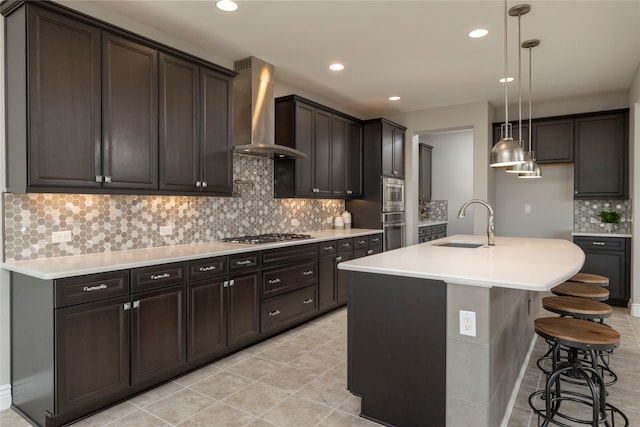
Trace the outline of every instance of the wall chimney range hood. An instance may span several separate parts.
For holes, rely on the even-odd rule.
[[[233,82],[234,122],[234,152],[241,154],[267,157],[272,158],[307,158],[306,154],[287,146],[275,144],[275,100],[273,82],[273,66],[256,57],[249,57],[234,61],[234,70],[238,73]]]

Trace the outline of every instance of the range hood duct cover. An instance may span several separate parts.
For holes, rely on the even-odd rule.
[[[241,154],[267,157],[272,158],[307,158],[306,154],[287,146],[275,145],[275,100],[273,82],[273,66],[256,57],[248,57],[234,62],[234,70],[238,73],[233,82],[234,122],[234,152]]]

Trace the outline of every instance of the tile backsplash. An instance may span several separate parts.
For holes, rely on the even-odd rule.
[[[433,200],[429,202],[421,200],[419,202],[419,222],[430,221],[448,221],[448,200]]]
[[[234,159],[234,179],[254,184],[241,186],[239,197],[102,195],[66,194],[18,194],[8,193],[4,195],[5,245],[5,261],[15,261],[136,249],[194,243],[202,243],[227,237],[260,233],[314,231],[331,228],[326,219],[341,214],[344,210],[344,200],[273,199],[273,159],[235,154]],[[52,232],[72,231],[72,242],[52,244]],[[159,226],[173,226],[173,234],[160,237]],[[292,226],[292,220],[297,220],[300,225]]]
[[[598,217],[599,212],[603,210],[620,212],[621,216],[619,224],[614,224],[612,233],[627,234],[631,234],[632,218],[632,201],[628,199],[626,200],[574,200],[574,232],[605,232],[603,225]]]

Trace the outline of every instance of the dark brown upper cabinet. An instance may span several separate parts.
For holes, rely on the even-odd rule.
[[[6,32],[7,140],[7,189],[12,192],[53,192],[167,194],[202,194],[230,195],[232,186],[232,163],[230,125],[231,92],[230,87],[234,72],[191,56],[50,2],[4,2],[0,8],[5,18]],[[159,54],[173,59],[159,64]]]
[[[230,195],[232,191],[232,141],[230,129],[231,79],[215,71],[186,60],[160,52],[160,189],[174,193],[199,191],[207,194]]]
[[[405,174],[404,169],[404,138],[406,128],[388,120],[380,118],[381,119],[368,120],[364,122],[364,144],[366,148],[380,153],[379,165],[366,165],[375,169],[380,168],[381,175],[403,179]]]
[[[293,95],[276,99],[276,143],[292,147],[306,154],[306,159],[274,159],[274,177],[275,197],[336,198],[348,198],[361,196],[362,144],[362,124],[356,119],[298,96]]]
[[[573,151],[574,143],[574,135],[573,120],[568,118],[558,118],[560,119],[543,120],[532,122],[532,147],[534,151],[537,163],[542,164],[568,163],[573,162],[574,158]],[[526,146],[524,151],[528,151],[528,146]]]
[[[432,155],[433,147],[423,143],[419,143],[419,201],[431,201],[432,195]]]

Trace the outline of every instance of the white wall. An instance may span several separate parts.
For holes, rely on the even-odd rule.
[[[633,204],[633,212],[640,212],[640,174],[640,64],[637,70],[629,92],[628,102],[630,107],[630,157],[631,161],[630,170],[630,192]],[[634,237],[632,241],[631,312],[634,316],[640,317],[640,223],[634,218],[632,230]]]
[[[391,115],[387,118],[407,127],[405,142],[405,187],[407,203],[406,210],[407,233],[406,240],[408,245],[417,243],[418,223],[418,147],[419,139],[417,135],[445,130],[462,129],[472,129],[473,135],[473,197],[485,200],[492,204],[495,200],[494,179],[494,172],[489,166],[490,139],[492,131],[491,127],[494,111],[487,101],[474,103]],[[487,225],[487,213],[479,210],[474,213],[473,234],[485,234]]]
[[[470,208],[467,215],[464,219],[457,219],[457,213],[462,204],[473,197],[473,130],[466,130],[420,135],[420,142],[433,146],[432,159],[432,200],[448,200],[448,234],[473,234],[473,216],[471,211],[475,211],[476,207]],[[478,210],[485,208],[477,205]]]
[[[496,194],[495,219],[496,235],[507,236],[572,239],[573,221],[573,165],[541,165],[543,179],[519,179],[516,174],[498,172],[496,176]],[[531,205],[531,213],[525,213],[525,204]]]

